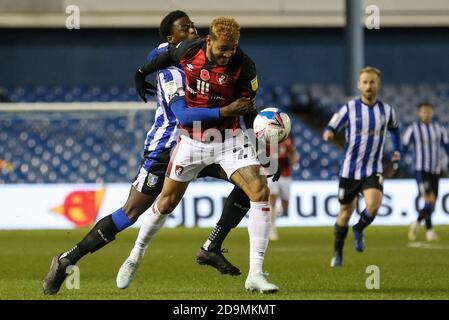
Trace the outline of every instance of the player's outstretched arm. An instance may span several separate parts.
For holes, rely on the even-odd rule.
[[[185,97],[176,97],[170,101],[170,107],[181,125],[186,126],[192,126],[194,121],[210,122],[217,121],[221,118],[239,116],[252,111],[254,107],[249,98],[240,98],[233,102],[229,105],[221,108],[220,107],[204,108],[192,108],[188,107],[184,98]]]
[[[332,141],[334,138],[335,133],[337,132],[347,125],[348,121],[348,107],[347,105],[343,105],[339,110],[339,111],[334,114],[330,120],[323,133],[323,140],[328,141]]]
[[[157,71],[157,70],[161,70],[169,67],[176,63],[176,62],[172,55],[169,51],[164,53],[157,56],[148,63],[138,69],[139,73],[143,75],[144,76],[146,76]]]
[[[157,71],[157,70],[161,70],[169,67],[174,64],[174,60],[168,51],[167,53],[161,54],[156,57],[143,67],[136,69],[134,77],[136,90],[141,99],[146,103],[147,101],[146,94],[154,95],[155,87],[151,84],[145,81],[146,76]]]

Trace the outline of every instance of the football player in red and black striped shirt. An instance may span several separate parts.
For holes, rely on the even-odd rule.
[[[233,18],[220,17],[213,20],[210,27],[209,35],[203,39],[185,41],[167,53],[160,55],[145,66],[137,70],[135,77],[137,91],[145,102],[145,79],[147,75],[176,63],[180,63],[185,73],[186,83],[185,90],[176,90],[166,93],[171,96],[169,105],[177,117],[183,132],[172,156],[160,198],[150,208],[151,213],[159,216],[171,213],[182,198],[190,181],[196,178],[199,172],[210,163],[220,164],[227,176],[247,194],[250,200],[248,228],[250,239],[250,269],[245,284],[246,289],[265,293],[278,291],[278,287],[268,281],[262,269],[265,252],[268,245],[268,236],[270,225],[269,189],[254,148],[240,128],[240,117],[234,113],[228,114],[225,107],[238,99],[248,99],[248,109],[242,109],[241,115],[254,117],[254,106],[252,100],[255,96],[258,87],[257,76],[254,63],[239,47],[240,27]],[[190,111],[187,119],[181,115],[186,108]]]

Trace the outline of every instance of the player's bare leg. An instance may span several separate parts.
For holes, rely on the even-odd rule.
[[[348,224],[354,210],[355,210],[357,198],[355,198],[351,203],[347,204],[340,204],[340,210],[338,215],[337,220],[334,226],[334,255],[331,261],[331,267],[338,267],[342,265],[343,259],[343,252],[344,244],[348,231]]]
[[[271,225],[269,238],[273,241],[278,240],[278,235],[276,226],[277,212],[276,204],[278,198],[276,194],[270,194],[270,199],[271,219]]]
[[[353,226],[354,237],[354,241],[355,249],[359,252],[363,252],[365,247],[363,234],[363,230],[374,221],[375,217],[377,214],[379,208],[380,208],[383,196],[383,192],[378,189],[374,188],[364,189],[363,191],[366,207],[360,214],[360,218],[357,224]]]
[[[261,175],[260,165],[251,165],[239,169],[231,175],[231,180],[234,182],[246,193],[250,200],[250,205],[248,225],[248,230],[250,241],[250,264],[249,273],[245,283],[245,289],[253,291],[258,291],[264,293],[269,293],[276,292],[280,289],[275,285],[267,281],[266,276],[262,269],[265,254],[269,240],[270,220],[269,189],[267,183],[266,176]]]

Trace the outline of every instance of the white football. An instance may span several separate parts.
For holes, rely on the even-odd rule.
[[[279,143],[286,139],[290,133],[291,127],[291,122],[289,116],[281,110],[273,107],[263,109],[259,112],[254,121],[253,126],[254,131],[257,138],[265,138],[266,143],[271,143],[275,142]]]

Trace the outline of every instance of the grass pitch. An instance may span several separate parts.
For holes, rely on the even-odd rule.
[[[280,299],[284,300],[297,299],[449,299],[449,226],[436,226],[435,230],[443,240],[426,244],[422,228],[417,242],[409,243],[407,239],[407,227],[386,227],[370,226],[365,233],[367,247],[365,252],[360,254],[354,251],[352,231],[348,236],[345,248],[344,266],[337,269],[330,268],[329,264],[333,250],[333,228],[328,227],[310,228],[279,228],[280,240],[270,243],[264,269],[270,273],[269,279],[280,287],[280,291],[272,296],[246,292],[243,287],[248,267],[248,235],[245,227],[233,230],[223,246],[231,251],[226,255],[230,261],[242,269],[243,275],[236,277],[222,275],[213,268],[198,265],[195,260],[195,252],[207,237],[210,229],[163,229],[152,243],[132,285],[126,290],[117,289],[115,283],[116,273],[132,247],[138,230],[134,229],[122,232],[114,242],[94,254],[89,254],[78,263],[80,274],[80,289],[68,290],[64,284],[57,296],[43,296],[42,291],[42,281],[48,270],[51,259],[55,254],[70,248],[83,237],[88,229],[65,231],[0,231],[0,299],[184,299]],[[380,271],[380,289],[368,290],[365,285],[367,278],[366,268],[370,265],[376,265]]]

